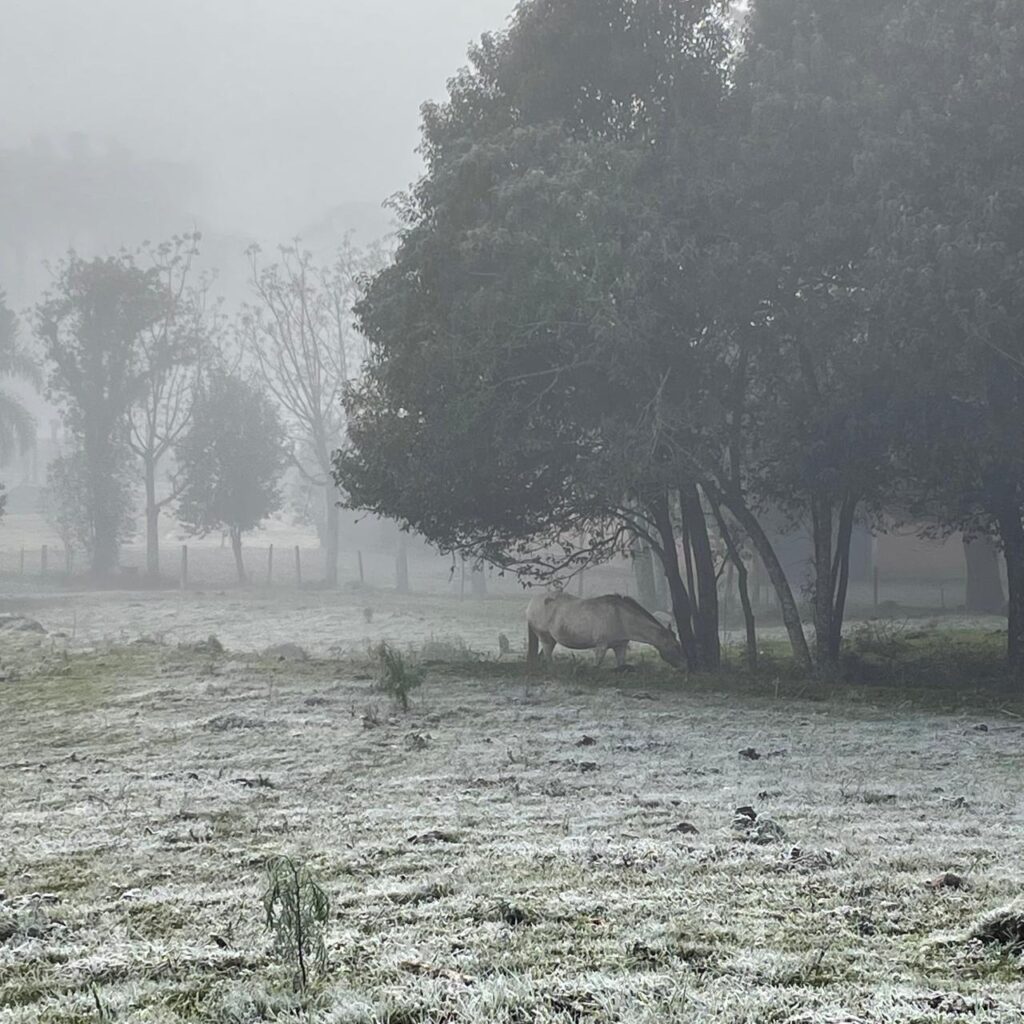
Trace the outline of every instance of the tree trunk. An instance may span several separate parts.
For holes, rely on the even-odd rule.
[[[814,581],[813,610],[815,637],[815,659],[820,669],[833,664],[830,647],[833,630],[833,510],[831,500],[812,497],[811,506]]]
[[[335,500],[334,488],[329,483],[325,488],[325,583],[332,588],[337,587],[338,577],[340,513]]]
[[[159,579],[160,569],[159,546],[159,522],[160,510],[156,497],[156,466],[152,459],[146,459],[144,465],[146,505],[145,511],[146,523],[146,553],[147,565],[146,574],[148,579],[155,582]]]
[[[841,648],[842,634],[850,575],[850,558],[856,510],[858,502],[855,498],[848,496],[843,503],[839,519],[836,543],[836,560],[833,571],[834,585],[834,604],[832,618],[832,632],[829,639],[829,647],[830,657],[833,663],[838,663]]]
[[[756,621],[749,591],[749,573],[739,549],[727,524],[719,506],[712,502],[712,507],[720,533],[727,548],[731,563],[736,569],[738,590],[743,612],[746,631],[746,653],[748,668],[752,671],[756,670],[758,662],[758,648],[756,632]]]
[[[634,536],[630,543],[630,547],[635,581],[640,604],[650,611],[659,610],[659,604],[655,581],[654,566],[650,547],[639,537]]]
[[[711,497],[727,507],[748,535],[768,575],[778,598],[783,621],[789,637],[794,657],[801,668],[806,671],[812,671],[813,665],[810,650],[803,630],[798,607],[780,561],[770,541],[757,518],[750,510],[740,496],[733,494],[728,495],[717,490]]]
[[[701,498],[696,486],[692,484],[685,484],[679,488],[681,513],[690,541],[697,584],[697,593],[691,592],[696,606],[696,633],[700,659],[702,667],[713,670],[719,669],[721,662],[721,652],[719,626],[718,580],[708,530],[707,519]]]
[[[247,576],[243,560],[242,551],[242,537],[241,530],[236,527],[230,527],[230,533],[231,545],[234,556],[238,581],[241,584],[247,584]]]
[[[1010,508],[1003,511],[998,518],[1008,581],[1008,606],[1007,617],[1008,635],[1007,652],[1009,669],[1019,679],[1024,679],[1024,532],[1019,509]]]
[[[999,554],[996,546],[989,537],[982,536],[972,539],[964,537],[963,543],[966,565],[966,587],[965,610],[973,614],[1002,614],[1007,606],[999,569]]]
[[[667,580],[672,601],[672,609],[679,639],[689,671],[694,671],[698,666],[696,644],[692,624],[693,612],[689,594],[681,576],[674,532],[672,526],[667,494],[662,494],[652,502],[651,511],[661,542],[659,553]]]

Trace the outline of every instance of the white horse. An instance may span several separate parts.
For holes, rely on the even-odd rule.
[[[624,669],[627,646],[632,641],[648,644],[655,647],[663,659],[675,667],[683,667],[685,660],[680,644],[672,630],[666,627],[632,598],[615,594],[589,598],[577,598],[564,593],[546,593],[532,597],[527,610],[528,638],[528,664],[536,665],[540,647],[549,661],[557,643],[572,650],[594,650],[597,666],[601,665],[609,648],[615,653],[618,669]]]

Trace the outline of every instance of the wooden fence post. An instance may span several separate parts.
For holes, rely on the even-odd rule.
[[[180,588],[183,591],[187,589],[188,583],[188,546],[183,544],[181,548]]]
[[[295,545],[295,561],[297,585],[301,587],[302,583],[301,554],[299,545]]]
[[[268,552],[267,577],[267,583],[269,586],[272,582],[273,570],[274,544],[270,544]]]
[[[364,584],[365,581],[363,553],[359,551],[357,553],[359,578],[360,584]]]

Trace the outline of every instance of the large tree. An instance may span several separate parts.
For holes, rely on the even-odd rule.
[[[140,269],[129,255],[85,260],[73,252],[57,266],[53,286],[36,309],[35,332],[43,343],[49,366],[48,395],[60,405],[64,421],[76,440],[76,453],[83,463],[79,476],[88,525],[84,532],[90,539],[91,570],[101,575],[116,568],[124,527],[122,480],[131,455],[127,445],[126,427],[128,411],[145,391],[140,362],[141,338],[164,317],[165,295],[157,271]]]
[[[670,443],[664,424],[679,418],[685,395],[691,428],[704,380],[692,350],[700,348],[705,322],[691,237],[678,218],[667,226],[662,219],[666,181],[685,182],[685,166],[703,183],[706,167],[701,142],[718,115],[726,85],[727,31],[720,4],[664,4],[650,0],[540,0],[520,4],[508,33],[486,37],[471,53],[471,66],[452,81],[448,102],[424,108],[425,175],[405,204],[406,227],[394,264],[374,279],[358,315],[372,348],[368,377],[349,397],[351,446],[337,460],[337,476],[356,506],[395,516],[440,545],[549,577],[621,550],[639,534],[658,554],[669,579],[680,637],[693,665],[714,666],[718,660],[716,568],[709,549],[707,516],[691,472]],[[676,547],[685,521],[696,570],[694,585],[683,579]]]
[[[864,161],[882,180],[874,248],[874,318],[905,351],[903,418],[898,436],[903,465],[916,481],[922,500],[938,510],[947,528],[999,538],[1006,562],[1008,581],[1008,658],[1015,673],[1024,675],[1024,282],[1024,78],[1024,0],[911,0],[895,7],[878,51],[892,97],[886,131],[874,133]]]
[[[182,481],[178,510],[179,520],[193,535],[204,536],[216,530],[226,530],[230,536],[239,583],[247,580],[242,553],[242,535],[257,528],[281,506],[280,480],[286,461],[286,445],[284,432],[275,406],[258,387],[221,370],[212,370],[201,380],[190,427],[174,449]]]

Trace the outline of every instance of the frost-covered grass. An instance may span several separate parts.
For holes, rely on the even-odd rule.
[[[531,679],[519,659],[429,659],[407,715],[378,691],[375,664],[355,657],[289,662],[162,643],[93,645],[67,653],[50,637],[0,638],[0,783],[0,1022],[152,1021],[610,1022],[1019,1021],[1024,1007],[1024,974],[1017,956],[970,941],[933,942],[942,933],[965,933],[978,916],[1018,895],[1024,875],[1024,707],[1006,698],[974,705],[949,692],[928,706],[861,689],[821,692],[786,683],[681,681],[648,664],[627,677],[565,663]],[[262,915],[263,864],[274,853],[303,859],[332,899],[326,984],[301,998],[272,954]],[[967,879],[963,888],[925,884],[947,870]]]

